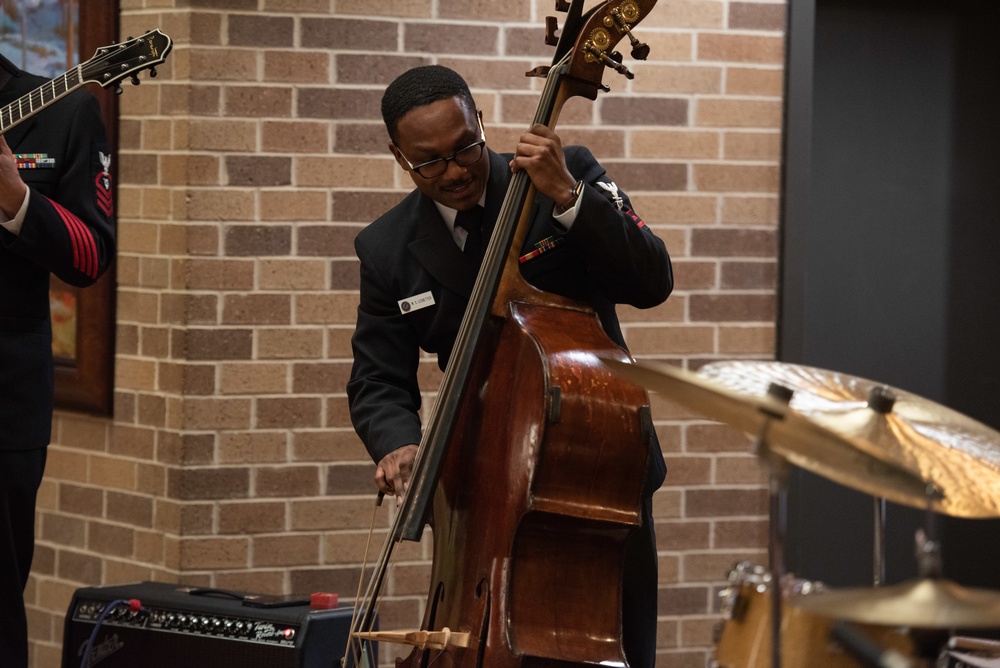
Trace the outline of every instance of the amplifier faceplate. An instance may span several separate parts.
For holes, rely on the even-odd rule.
[[[143,607],[131,612],[126,605],[117,606],[103,622],[93,645],[90,664],[92,668],[183,666],[298,668],[335,668],[343,657],[349,631],[352,609],[311,610],[308,605],[287,605],[272,608],[244,605],[242,598],[261,598],[239,592],[222,592],[157,582],[141,582],[136,584],[78,589],[67,612],[63,652],[63,668],[79,668],[84,648],[98,618],[110,602],[119,599],[138,599]]]

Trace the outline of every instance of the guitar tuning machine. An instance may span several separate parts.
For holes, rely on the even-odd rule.
[[[556,0],[555,5],[555,10],[561,12],[568,12],[571,3],[567,0]]]
[[[131,81],[132,85],[136,86],[140,85],[140,80],[136,74],[131,75]]]

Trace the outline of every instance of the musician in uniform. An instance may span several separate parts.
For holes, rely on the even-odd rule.
[[[619,302],[643,309],[663,303],[673,287],[671,264],[665,245],[633,211],[629,200],[585,147],[563,147],[558,136],[546,126],[536,123],[521,135],[513,155],[499,155],[488,148],[481,116],[465,81],[456,72],[441,66],[421,66],[405,72],[387,87],[382,100],[382,112],[393,156],[417,188],[358,234],[354,245],[360,261],[360,306],[353,340],[354,363],[347,389],[354,426],[377,465],[375,482],[380,491],[402,497],[421,437],[420,398],[417,376],[420,349],[437,355],[441,370],[446,367],[481,259],[513,172],[525,170],[537,191],[534,213],[518,265],[524,278],[536,288],[586,302],[595,310],[608,337],[625,347],[615,308]],[[626,655],[632,668],[654,666],[657,604],[657,563],[650,499],[665,477],[664,459],[654,436],[644,488],[643,527],[633,533],[627,548],[623,597],[623,637]]]
[[[27,667],[27,629],[23,595],[33,556],[36,493],[42,478],[51,428],[53,401],[53,365],[49,294],[50,273],[75,286],[91,285],[107,269],[114,255],[114,228],[109,167],[111,157],[96,99],[86,91],[75,91],[17,125],[0,137],[0,402],[0,565],[0,662],[6,668]],[[44,78],[25,73],[0,54],[0,107],[6,107],[47,82]],[[0,110],[0,125],[7,127],[11,121],[11,110]],[[28,109],[27,100],[19,109]]]

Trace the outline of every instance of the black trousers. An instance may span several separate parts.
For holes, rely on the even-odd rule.
[[[24,606],[23,591],[28,579],[34,550],[34,520],[37,491],[43,476],[47,450],[40,448],[29,450],[0,450],[0,620],[0,664],[6,668],[27,668],[28,662],[27,623]]]
[[[647,497],[644,502],[642,512],[643,525],[632,533],[626,545],[623,584],[623,616],[622,625],[624,649],[630,668],[653,668],[655,664],[658,602],[658,563],[651,507],[651,498]]]

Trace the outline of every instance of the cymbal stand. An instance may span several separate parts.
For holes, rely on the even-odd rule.
[[[886,566],[885,561],[886,537],[885,533],[886,519],[886,499],[882,497],[875,497],[873,510],[874,524],[873,547],[873,586],[878,587],[886,583]],[[867,403],[869,408],[881,415],[886,415],[891,412],[896,401],[896,396],[886,384],[873,387],[870,391]]]
[[[930,497],[933,492],[933,486],[928,485],[928,506],[926,510],[926,520],[925,528],[917,529],[915,536],[915,553],[918,570],[919,578],[938,579],[942,577],[943,568],[940,542],[937,537],[937,518],[931,507]]]
[[[886,499],[882,497],[874,497],[874,525],[873,548],[873,587],[879,587],[885,584],[886,578],[885,552],[886,546],[885,528],[886,524]]]
[[[915,533],[915,553],[919,579],[942,579],[943,568],[940,542],[936,536],[937,519],[932,510],[930,500],[934,492],[934,486],[928,485],[928,506],[926,512],[926,528],[917,529]],[[945,646],[952,630],[940,629],[923,629],[915,628],[910,630],[910,635],[913,642],[916,654],[929,662],[939,656],[941,648]]]
[[[769,568],[771,575],[770,601],[771,605],[771,668],[781,668],[782,583],[784,572],[784,548],[787,523],[787,487],[791,467],[785,459],[772,451],[767,442],[767,432],[772,419],[782,419],[782,415],[762,409],[766,419],[754,447],[755,452],[767,465],[769,473]],[[771,383],[768,389],[768,395],[787,405],[793,394],[793,390],[776,383]]]

